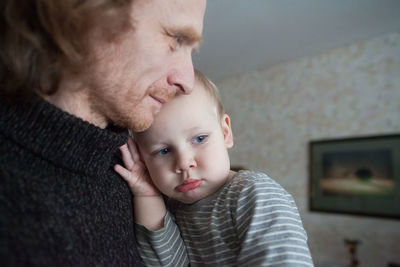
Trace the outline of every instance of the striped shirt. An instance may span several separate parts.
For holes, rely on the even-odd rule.
[[[302,224],[297,208],[293,199],[282,187],[265,174],[248,171],[240,171],[225,185],[214,194],[193,204],[189,205],[172,200],[168,204],[169,211],[175,216],[175,224],[172,215],[168,212],[165,218],[165,228],[154,232],[149,231],[142,226],[136,225],[138,243],[140,253],[147,266],[188,266],[188,260],[191,266],[313,266],[312,260],[307,243],[307,236]]]

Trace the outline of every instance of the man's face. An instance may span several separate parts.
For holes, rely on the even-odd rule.
[[[185,203],[193,203],[212,194],[222,186],[230,177],[230,164],[227,149],[233,146],[229,117],[225,114],[221,120],[214,102],[204,88],[196,88],[191,95],[179,96],[165,106],[157,116],[154,122],[148,130],[136,134],[136,139],[141,156],[145,163],[153,182],[162,193],[172,198]]]
[[[192,53],[197,47],[202,35],[203,19],[206,4],[206,0],[134,0],[131,9],[131,27],[124,33],[111,42],[104,40],[100,31],[95,33],[94,41],[92,45],[94,60],[94,64],[88,71],[88,90],[89,102],[94,115],[102,117],[108,121],[135,131],[142,131],[148,128],[163,105],[178,93],[190,94],[194,83],[194,74],[192,60]]]

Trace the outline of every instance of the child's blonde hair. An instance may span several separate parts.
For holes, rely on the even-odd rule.
[[[196,69],[194,70],[195,74],[195,82],[202,86],[209,94],[215,103],[216,105],[219,118],[223,118],[222,117],[225,112],[222,101],[220,96],[219,91],[215,84],[210,80],[202,73],[198,70]]]

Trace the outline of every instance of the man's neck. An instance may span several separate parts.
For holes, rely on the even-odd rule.
[[[107,126],[107,122],[105,118],[100,114],[96,113],[92,108],[89,101],[88,94],[86,89],[74,89],[78,87],[70,83],[62,83],[60,87],[57,92],[51,95],[41,95],[45,100],[54,105],[62,110],[82,119],[101,128],[105,128]]]

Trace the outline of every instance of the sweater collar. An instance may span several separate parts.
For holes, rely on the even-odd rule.
[[[101,173],[110,168],[112,157],[121,145],[127,142],[128,135],[128,131],[113,126],[102,129],[70,114],[65,112],[53,105],[41,99],[36,99],[24,104],[4,105],[0,105],[0,131],[4,136],[23,147],[38,155],[43,159],[63,168],[78,172],[95,175]]]

